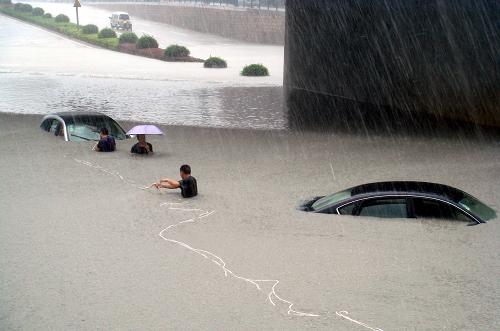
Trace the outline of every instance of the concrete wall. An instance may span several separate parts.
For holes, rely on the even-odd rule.
[[[355,0],[287,0],[285,62],[285,91],[291,125],[338,122],[350,117],[357,121],[372,120],[374,124],[407,114],[405,121],[417,120],[430,114],[432,118],[453,118],[476,123],[500,125],[500,0],[393,0],[377,1]]]
[[[200,32],[209,33],[229,38],[250,42],[266,44],[276,44],[283,45],[284,41],[285,21],[285,14],[281,12],[250,10],[235,10],[200,7],[187,7],[163,5],[145,4],[95,4],[95,6],[112,11],[125,11],[134,16],[168,24]]]

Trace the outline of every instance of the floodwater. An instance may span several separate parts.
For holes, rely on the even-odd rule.
[[[202,63],[171,63],[128,55],[97,48],[64,38],[56,34],[0,15],[0,96],[2,100],[0,112],[44,114],[59,111],[87,110],[104,112],[119,120],[149,121],[165,124],[216,127],[267,129],[281,129],[285,127],[282,100],[282,47],[238,43],[221,38],[194,33],[190,35],[186,31],[157,23],[150,23],[134,20],[138,30],[144,25],[143,32],[157,36],[175,36],[170,39],[157,38],[164,44],[167,40],[188,46],[195,57],[205,57],[211,54],[224,57],[228,61],[229,69],[204,69]],[[253,62],[270,63],[271,76],[255,78],[242,77],[238,74],[243,64]],[[73,8],[67,4],[44,3],[34,4],[42,7],[55,14],[62,12],[70,14]],[[94,9],[86,9],[97,17],[107,19],[106,12]],[[82,9],[81,23],[100,21],[87,17]]]
[[[386,180],[418,180],[447,183],[473,194],[498,211],[500,205],[500,144],[481,140],[350,136],[323,132],[234,130],[162,126],[168,137],[151,137],[156,155],[145,158],[128,154],[132,141],[119,141],[116,153],[93,153],[91,142],[68,143],[37,128],[41,116],[0,115],[0,329],[59,329],[328,330],[500,330],[499,242],[500,224],[497,219],[474,227],[449,221],[357,218],[305,213],[296,210],[297,201],[316,195],[323,195],[363,183]],[[236,69],[206,70],[198,64],[166,63],[91,47],[0,15],[0,112],[45,114],[49,112],[71,110],[99,110],[118,119],[201,126],[284,129],[279,67],[271,66],[271,77],[250,79],[239,76]],[[177,176],[180,162],[189,162],[199,183],[200,196],[184,202],[177,193],[141,189],[159,178]],[[192,35],[181,37],[206,52],[211,46]],[[242,45],[264,55],[268,46]],[[238,42],[225,57],[237,57]],[[126,130],[137,123],[123,122]]]

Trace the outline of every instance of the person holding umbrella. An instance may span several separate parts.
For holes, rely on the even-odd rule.
[[[145,134],[137,134],[137,138],[138,142],[132,146],[131,151],[131,153],[136,154],[148,154],[153,153],[153,149],[152,144],[146,141]]]
[[[134,145],[133,145],[131,149],[131,153],[138,154],[148,154],[153,153],[153,149],[152,145],[146,141],[146,135],[164,135],[164,133],[157,127],[153,125],[140,125],[134,127],[126,133],[129,135],[136,135],[138,142]]]

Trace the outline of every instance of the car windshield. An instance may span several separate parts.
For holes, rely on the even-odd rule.
[[[458,204],[462,206],[462,207],[478,216],[485,221],[490,220],[496,218],[496,212],[491,208],[472,196],[464,193],[462,199],[458,201]]]
[[[318,211],[326,207],[335,203],[337,203],[350,197],[351,197],[352,189],[348,189],[343,191],[332,194],[319,199],[313,203],[311,207],[314,211]]]
[[[103,117],[86,117],[84,118],[76,118],[73,123],[68,123],[67,128],[70,141],[80,141],[99,140],[100,137],[99,133],[100,129],[104,127],[108,129],[110,135],[120,140],[127,138],[124,132],[121,128],[116,122],[109,118]]]
[[[122,13],[119,17],[119,19],[125,20],[129,20],[129,15],[123,14]]]

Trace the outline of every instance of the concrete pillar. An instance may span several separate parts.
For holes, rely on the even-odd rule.
[[[476,123],[500,126],[500,0],[382,0],[376,1],[356,0],[286,0],[285,70],[285,94],[290,127],[344,125],[342,121],[349,120],[348,125],[382,125],[387,121],[404,121],[403,125],[412,125],[412,121],[430,121],[450,118]]]

